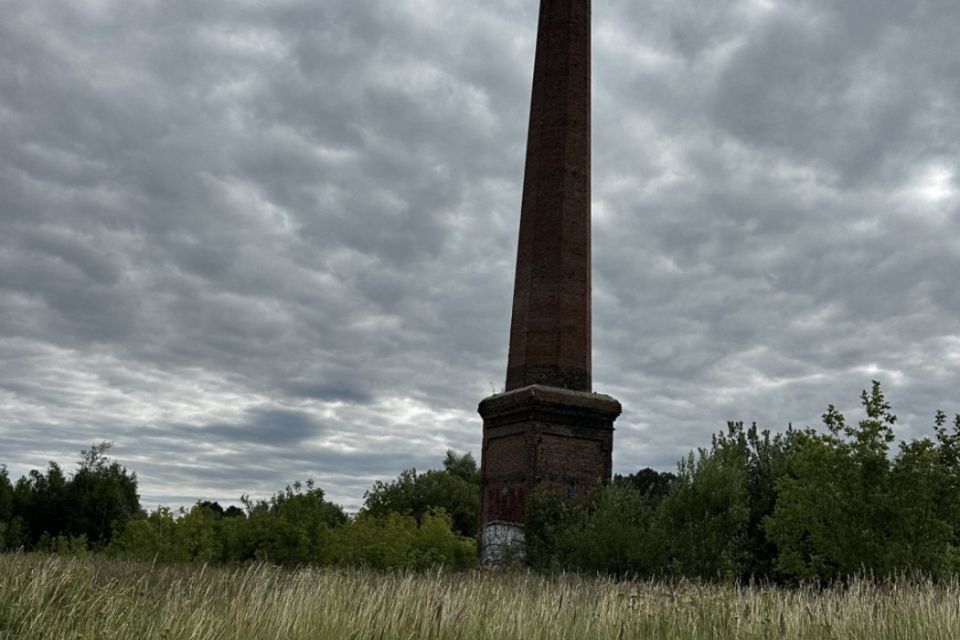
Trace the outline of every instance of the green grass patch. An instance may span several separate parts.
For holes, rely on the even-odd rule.
[[[960,637],[960,584],[902,580],[877,583],[862,581],[827,589],[763,587],[646,581],[636,582],[578,576],[542,576],[530,573],[384,573],[313,569],[291,570],[262,565],[228,568],[185,566],[156,566],[97,557],[71,560],[52,556],[0,554],[0,639],[84,639],[373,638],[514,638],[528,640],[543,638],[599,639],[620,638],[822,638],[875,640]]]

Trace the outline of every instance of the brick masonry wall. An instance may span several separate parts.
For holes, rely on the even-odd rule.
[[[586,391],[591,389],[591,266],[590,205],[591,0],[541,0],[521,214],[506,390],[537,384]]]
[[[599,481],[609,481],[612,471],[613,424],[620,411],[620,404],[609,396],[534,386],[488,398],[481,403],[480,412],[485,421],[481,470],[481,523],[496,522],[524,523],[526,515],[526,503],[531,493],[541,486],[548,486],[563,494],[572,494]]]

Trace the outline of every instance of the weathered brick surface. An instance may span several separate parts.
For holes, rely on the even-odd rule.
[[[489,397],[480,403],[479,411],[484,420],[484,430],[481,471],[481,521],[524,523],[527,497],[536,487],[545,485],[565,494],[575,493],[579,488],[592,486],[597,482],[610,480],[614,422],[621,410],[620,404],[610,396],[541,386],[532,386]]]
[[[484,452],[485,459],[487,463],[487,475],[503,479],[519,479],[523,476],[521,470],[525,468],[527,463],[525,457],[526,446],[524,433],[508,433],[490,440]]]
[[[562,469],[564,478],[576,484],[591,484],[600,479],[599,474],[605,467],[604,453],[609,447],[607,442],[598,438],[581,438],[545,433],[539,438],[537,456],[539,466],[545,470]]]
[[[506,390],[537,384],[587,391],[591,390],[591,305],[590,190],[591,0],[541,0],[530,115],[507,376]]]

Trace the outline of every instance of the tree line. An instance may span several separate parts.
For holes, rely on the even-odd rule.
[[[851,424],[832,404],[822,416],[824,429],[793,429],[777,434],[735,422],[713,437],[712,443],[680,461],[675,475],[648,471],[616,479],[613,484],[566,503],[549,494],[540,494],[534,502],[527,533],[528,561],[538,569],[596,571],[621,575],[660,575],[781,582],[830,582],[864,574],[880,577],[913,574],[945,579],[960,574],[960,414],[949,425],[946,414],[937,411],[930,436],[903,442],[893,451],[895,416],[877,381],[860,396],[865,418]]]
[[[567,499],[546,491],[534,495],[530,503],[523,561],[536,570],[598,572],[623,576],[667,576],[783,582],[830,581],[865,573],[879,577],[914,572],[941,579],[960,574],[960,415],[949,423],[945,414],[937,412],[930,436],[894,445],[896,419],[878,382],[860,396],[866,417],[851,424],[832,404],[823,415],[823,428],[788,429],[779,434],[732,422],[705,447],[680,460],[674,474],[645,469]],[[136,475],[108,458],[109,444],[86,449],[72,475],[51,462],[46,472],[33,471],[13,484],[0,467],[0,547],[75,553],[94,551],[142,561],[178,563],[232,563],[262,561],[291,566],[305,564],[383,569],[466,568],[474,566],[479,504],[479,471],[472,455],[448,452],[441,469],[421,473],[407,469],[391,482],[376,482],[366,494],[360,512],[349,516],[310,481],[293,484],[265,500],[242,499],[242,508],[201,501],[188,510],[158,509],[148,513],[139,506]]]
[[[365,495],[364,509],[352,517],[326,499],[323,490],[310,481],[293,483],[264,501],[241,496],[242,508],[204,500],[177,512],[163,506],[149,513],[140,507],[136,474],[108,458],[109,442],[84,450],[76,470],[69,476],[53,461],[45,472],[34,470],[12,484],[6,469],[0,466],[0,548],[76,554],[100,552],[120,558],[165,563],[234,563],[261,561],[287,566],[308,564],[386,569],[466,568],[474,564],[480,475],[472,455],[448,452],[442,469],[419,473],[413,469],[405,471],[392,483],[377,482]]]

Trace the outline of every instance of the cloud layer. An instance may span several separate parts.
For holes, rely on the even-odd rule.
[[[113,440],[116,457],[139,473],[145,504],[180,503],[267,493],[310,475],[335,499],[354,509],[372,480],[438,464],[446,447],[479,452],[478,400],[503,384],[537,1],[324,0],[8,2],[0,32],[0,458],[17,475],[50,459],[69,460],[94,440]],[[960,371],[960,194],[957,190],[960,98],[959,5],[948,1],[851,0],[646,2],[594,1],[594,386],[624,402],[615,449],[616,470],[669,466],[732,418],[774,427],[813,423],[830,401],[853,412],[858,394],[874,377],[884,382],[908,438],[927,432],[936,408],[959,411],[956,392]]]

